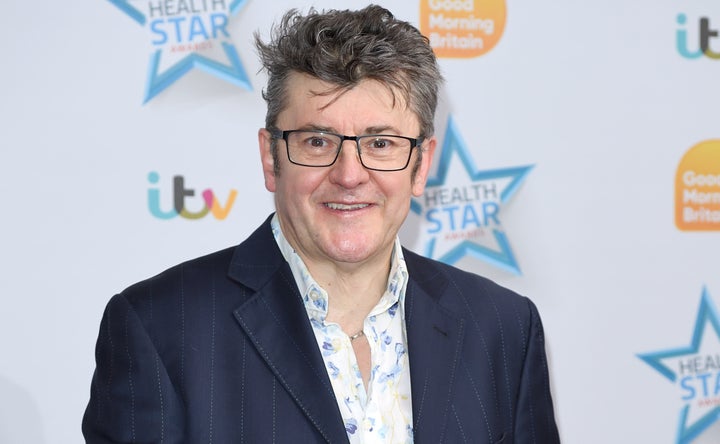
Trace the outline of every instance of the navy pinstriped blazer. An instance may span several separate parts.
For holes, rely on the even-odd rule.
[[[347,443],[347,437],[328,376],[292,274],[272,236],[269,219],[241,245],[181,264],[131,287],[111,299],[104,313],[96,349],[97,366],[92,380],[90,400],[83,419],[82,430],[88,443]],[[541,322],[533,302],[480,277],[404,251],[410,277],[405,298],[415,443],[520,443],[553,444],[559,442],[553,411]]]

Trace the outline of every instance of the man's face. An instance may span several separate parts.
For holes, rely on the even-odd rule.
[[[389,260],[395,237],[409,210],[411,196],[422,196],[436,142],[435,138],[429,138],[423,143],[424,155],[415,177],[411,178],[414,163],[418,154],[414,148],[409,167],[400,171],[386,172],[366,170],[361,164],[354,141],[345,141],[335,164],[329,167],[306,167],[293,164],[288,161],[284,140],[278,141],[279,174],[275,175],[270,136],[266,130],[260,129],[259,140],[266,188],[275,194],[275,204],[284,235],[309,266],[331,263],[339,266]],[[397,93],[394,105],[392,95],[385,86],[373,81],[364,81],[351,90],[337,94],[323,95],[316,94],[328,90],[331,86],[308,75],[294,74],[287,80],[287,107],[278,115],[277,126],[280,130],[313,129],[352,136],[368,134],[390,134],[417,138],[420,129],[418,119],[400,99]]]

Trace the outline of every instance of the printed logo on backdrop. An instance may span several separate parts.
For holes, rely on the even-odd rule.
[[[710,140],[699,143],[688,150],[681,160],[676,173],[675,184],[675,224],[682,231],[720,231],[720,139],[716,140]]]
[[[237,86],[249,90],[253,89],[228,31],[229,20],[245,6],[246,0],[108,0],[145,29],[151,51],[144,100],[145,104],[193,69],[198,69]]]
[[[195,189],[187,187],[184,176],[175,174],[172,179],[171,192],[165,191],[161,193],[161,188],[154,186],[148,189],[147,196],[148,211],[156,218],[163,220],[173,219],[179,216],[185,219],[198,220],[210,215],[218,220],[226,219],[232,208],[238,193],[236,189],[230,189],[224,201],[221,200],[221,196],[214,190],[207,188],[197,194]],[[160,175],[155,171],[148,173],[148,182],[153,185],[158,185],[160,181]]]
[[[503,34],[506,20],[506,0],[420,0],[420,31],[427,37],[437,56],[441,58],[474,58],[485,54],[496,46]]]
[[[676,20],[678,27],[676,31],[676,47],[679,54],[688,59],[696,59],[704,56],[716,60],[720,59],[720,38],[718,38],[719,33],[717,28],[713,28],[708,17],[694,17],[690,18],[684,12],[677,15]]]
[[[453,265],[465,256],[474,257],[513,274],[521,274],[519,266],[502,225],[502,212],[533,166],[525,166],[486,170],[478,170],[468,150],[452,117],[449,116],[436,176],[428,178],[424,195],[411,201],[411,210],[420,216],[420,242],[425,256]]]
[[[678,429],[675,442],[679,444],[690,443],[720,419],[720,316],[707,291],[704,287],[702,292],[700,304],[689,345],[648,353],[638,354],[638,356],[677,388],[677,403],[679,407]]]

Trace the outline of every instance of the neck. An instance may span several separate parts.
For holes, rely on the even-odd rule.
[[[364,320],[383,295],[385,291],[391,264],[391,251],[384,260],[371,262],[360,265],[354,264],[350,267],[335,263],[317,264],[305,263],[309,271],[318,284],[325,289],[328,294],[328,308],[327,321],[338,323],[345,331],[353,333],[362,328]]]

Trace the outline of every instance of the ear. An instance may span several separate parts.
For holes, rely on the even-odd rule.
[[[258,132],[258,139],[262,166],[265,184],[266,189],[271,192],[275,192],[276,190],[274,160],[271,149],[272,142],[272,138],[268,130],[262,127]]]
[[[412,195],[419,198],[423,194],[434,155],[434,153],[437,143],[435,135],[424,141],[422,145],[419,149],[422,149],[422,159],[412,183]]]

